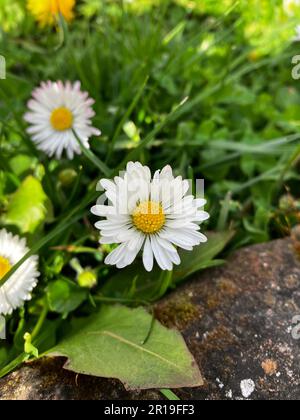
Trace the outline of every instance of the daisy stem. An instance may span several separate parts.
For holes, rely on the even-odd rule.
[[[43,326],[48,314],[49,310],[46,300],[44,300],[44,303],[42,311],[36,324],[31,334],[32,341],[33,340],[38,336],[38,335],[40,331]]]
[[[109,177],[111,172],[110,170],[105,163],[100,160],[91,150],[86,148],[83,144],[79,137],[74,129],[73,128],[73,133],[77,140],[83,153],[90,161],[94,165],[107,177]]]
[[[58,19],[59,35],[59,42],[58,44],[54,49],[55,52],[59,51],[67,42],[68,38],[68,27],[63,15],[60,12],[59,15]]]

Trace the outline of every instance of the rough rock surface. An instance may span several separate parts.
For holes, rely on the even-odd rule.
[[[207,271],[177,290],[157,305],[156,312],[158,318],[167,326],[175,326],[181,330],[191,351],[199,364],[205,379],[205,384],[202,388],[174,390],[183,399],[253,399],[300,399],[300,342],[297,338],[300,328],[293,324],[293,318],[300,315],[300,259],[290,238],[244,249],[234,254],[225,266]],[[56,360],[45,360],[25,366],[0,381],[0,399],[162,399],[161,393],[154,391],[127,392],[117,380],[107,380],[78,375],[62,370],[63,360]]]

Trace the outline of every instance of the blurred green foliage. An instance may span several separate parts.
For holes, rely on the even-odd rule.
[[[13,193],[26,175],[47,172],[43,179],[44,189],[52,202],[56,215],[67,212],[90,183],[101,176],[86,161],[81,180],[68,207],[64,206],[73,181],[67,188],[59,181],[65,173],[78,172],[79,160],[52,162],[37,153],[26,134],[22,116],[32,89],[44,79],[81,79],[83,86],[96,100],[96,124],[102,129],[103,137],[93,141],[93,151],[103,159],[110,155],[109,167],[117,166],[126,152],[136,147],[147,134],[185,97],[189,98],[178,119],[163,129],[155,139],[151,149],[145,148],[136,156],[156,169],[168,162],[185,176],[205,177],[212,215],[211,228],[217,227],[221,206],[228,191],[232,192],[228,210],[229,215],[240,228],[241,243],[263,241],[289,228],[276,225],[276,201],[284,185],[294,193],[298,176],[289,163],[298,144],[297,137],[299,122],[299,91],[297,82],[291,79],[291,57],[297,53],[297,43],[291,43],[298,15],[290,16],[285,12],[281,1],[183,1],[112,1],[85,0],[77,4],[76,19],[63,35],[60,28],[41,30],[27,13],[24,1],[2,1],[1,20],[3,26],[1,52],[6,57],[8,78],[0,84],[0,117],[3,122],[1,140],[1,191],[4,208],[8,193]],[[111,160],[111,142],[120,121],[127,112],[133,97],[144,83],[145,77],[149,77],[144,93],[132,113],[128,117],[113,146],[115,152]]]

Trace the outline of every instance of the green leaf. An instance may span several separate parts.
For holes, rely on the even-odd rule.
[[[18,227],[21,233],[34,233],[39,226],[46,220],[49,206],[49,200],[42,187],[41,182],[32,176],[28,176],[22,183],[15,193],[10,198],[7,212],[4,218],[4,223],[8,225],[14,225]]]
[[[88,295],[88,291],[81,288],[72,282],[66,279],[60,279],[56,281],[49,284],[47,288],[47,294],[48,304],[51,311],[56,312],[62,314],[68,314],[76,309],[87,299]]]
[[[18,175],[16,176],[20,176],[23,174],[31,168],[33,164],[33,160],[31,156],[22,154],[16,156],[14,156],[10,159],[9,164],[14,174]]]
[[[48,353],[51,356],[64,356],[68,358],[65,368],[74,372],[108,378],[115,378],[121,380],[127,389],[170,388],[202,386],[203,383],[200,372],[183,339],[179,333],[174,330],[168,330],[156,321],[149,339],[145,345],[141,344],[147,335],[153,318],[142,308],[132,309],[121,306],[103,306],[96,315],[81,321],[81,326],[76,328],[70,335]]]

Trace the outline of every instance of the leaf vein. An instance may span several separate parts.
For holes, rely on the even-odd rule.
[[[130,341],[123,337],[109,331],[103,330],[105,331],[97,332],[90,332],[87,334],[92,335],[102,335],[100,334],[106,335],[112,338],[130,346],[136,349],[144,352],[154,357],[155,357],[168,364],[180,371],[182,371],[182,370],[178,365],[158,354],[150,350],[136,344]]]

